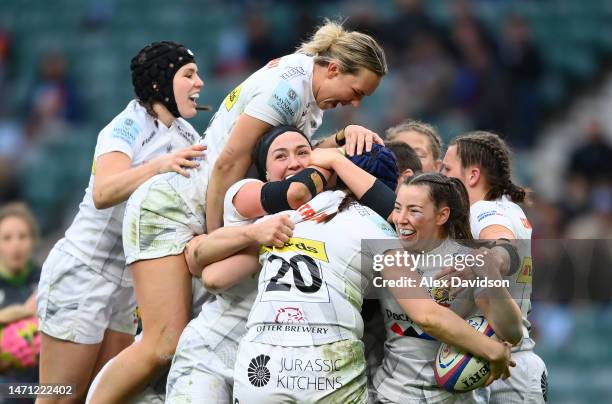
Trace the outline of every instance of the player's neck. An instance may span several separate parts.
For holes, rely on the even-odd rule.
[[[155,103],[154,102],[153,109],[157,115],[159,121],[163,123],[167,128],[170,128],[175,118],[166,107],[159,103]]]
[[[471,206],[477,202],[484,200],[486,200],[486,196],[488,192],[488,191],[485,187],[480,184],[477,184],[477,185],[468,189],[468,194],[470,206]]]

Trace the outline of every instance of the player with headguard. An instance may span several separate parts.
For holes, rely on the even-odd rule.
[[[427,287],[425,293],[413,291],[414,287],[404,288],[378,288],[387,336],[384,346],[384,360],[375,375],[373,382],[379,403],[468,403],[483,402],[482,391],[455,394],[445,391],[435,381],[433,364],[441,340],[455,345],[470,346],[469,351],[475,354],[481,353],[472,350],[492,344],[487,337],[478,333],[457,338],[454,330],[450,329],[457,320],[447,323],[438,317],[443,311],[434,306],[441,305],[447,307],[463,319],[482,312],[493,326],[497,336],[512,342],[520,342],[521,334],[520,311],[507,291],[500,291],[491,304],[479,297],[473,288],[465,289],[457,296],[448,295],[449,289],[444,287]],[[393,218],[399,238],[405,250],[416,256],[426,257],[418,267],[398,269],[404,274],[409,270],[416,270],[415,278],[427,278],[429,286],[448,256],[459,257],[477,256],[484,253],[467,244],[472,240],[469,224],[469,205],[467,193],[462,183],[457,179],[450,179],[438,173],[421,173],[405,180],[399,187]],[[497,373],[507,365],[504,349],[497,343],[497,357],[488,356],[488,360],[494,359],[493,370]],[[514,312],[503,317],[503,321],[498,321],[499,317],[494,311],[503,298],[510,303]],[[483,264],[479,271],[482,275],[489,275],[483,256]]]
[[[71,384],[75,386],[75,394],[63,397],[47,398],[43,402],[83,402],[92,376],[113,356],[132,343],[136,328],[135,311],[136,303],[130,275],[127,270],[122,247],[121,228],[126,200],[138,186],[156,174],[171,171],[187,176],[185,169],[198,165],[192,159],[203,156],[204,146],[195,144],[200,136],[184,118],[196,116],[196,101],[203,86],[192,51],[175,42],[165,41],[153,43],[143,48],[131,61],[132,80],[136,98],[100,132],[95,151],[91,177],[78,213],[64,237],[54,247],[43,266],[38,293],[38,317],[43,335],[40,364],[40,383]]]
[[[180,335],[189,320],[190,294],[190,274],[182,252],[187,242],[194,236],[215,229],[221,225],[223,196],[230,185],[244,177],[251,162],[251,152],[257,140],[272,126],[286,124],[297,126],[309,139],[320,125],[324,109],[332,108],[339,104],[358,106],[362,98],[375,90],[387,70],[383,49],[370,36],[356,32],[347,32],[340,25],[329,22],[322,27],[294,54],[272,61],[248,78],[228,95],[211,121],[202,142],[208,147],[206,157],[188,180],[176,175],[160,175],[142,185],[129,200],[124,221],[124,248],[127,262],[134,276],[134,283],[144,331],[141,343],[132,345],[122,352],[104,374],[92,397],[92,403],[122,403],[158,370],[170,362]],[[378,136],[362,127],[350,126],[325,141],[322,146],[335,146],[340,142],[359,151],[373,142],[383,142]],[[277,202],[279,189],[268,188],[269,194],[262,194],[262,200]]]
[[[522,209],[518,204],[526,200],[526,190],[511,182],[510,149],[499,136],[490,132],[478,131],[459,136],[452,140],[443,161],[442,173],[451,177],[459,178],[466,187],[469,196],[471,232],[475,239],[488,240],[497,244],[496,250],[500,251],[509,263],[501,275],[510,280],[510,292],[516,301],[522,312],[523,336],[521,343],[513,348],[513,358],[517,364],[510,379],[493,383],[486,389],[490,392],[489,403],[540,403],[546,401],[547,379],[546,366],[540,357],[533,352],[535,342],[529,336],[530,324],[527,318],[531,308],[530,303],[532,274],[531,239],[532,228]],[[469,270],[462,273],[450,272],[449,276],[469,276]]]

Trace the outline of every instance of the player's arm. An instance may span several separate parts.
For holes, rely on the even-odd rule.
[[[332,175],[331,171],[316,167],[310,167],[284,180],[264,183],[257,181],[250,182],[244,185],[234,197],[233,204],[240,215],[250,219],[287,210],[295,209],[308,202],[319,193],[323,191],[327,182]]]
[[[96,160],[92,195],[94,204],[97,209],[104,209],[109,208],[127,200],[137,187],[156,174],[173,171],[185,176],[190,176],[184,168],[190,168],[198,166],[197,162],[190,159],[203,156],[204,146],[200,145],[192,145],[192,146],[158,157],[136,167],[132,167],[132,161],[130,157],[122,152],[114,151],[100,155]]]
[[[396,197],[394,190],[389,189],[385,184],[369,173],[354,164],[336,149],[314,149],[311,155],[311,164],[320,167],[332,170],[336,173],[353,193],[360,203],[370,208],[388,221],[393,211]]]
[[[243,113],[238,119],[225,146],[218,158],[214,166],[206,194],[206,224],[209,232],[222,226],[223,200],[225,194],[230,186],[244,177],[252,162],[251,153],[257,141],[273,125]]]
[[[429,295],[426,290],[419,286],[421,278],[418,272],[393,266],[386,266],[383,270],[383,278],[387,280],[398,280],[402,277],[412,279],[415,286],[410,288],[389,287],[390,291],[406,314],[420,327],[428,334],[440,341],[456,346],[460,349],[492,362],[504,369],[501,373],[509,375],[510,354],[509,345],[501,343],[478,332],[463,319],[450,310],[436,303]]]
[[[197,277],[201,276],[203,268],[213,263],[224,259],[252,245],[273,245],[280,248],[288,241],[292,234],[294,225],[286,214],[274,216],[261,222],[239,226],[232,226],[219,228],[208,235],[204,234],[193,238],[187,245],[184,253],[190,272]]]
[[[211,264],[205,267],[202,272],[202,282],[205,288],[212,292],[219,293],[235,285],[245,278],[256,273],[260,268],[258,257],[258,252],[259,246],[253,243],[251,246],[237,254],[220,261]]]

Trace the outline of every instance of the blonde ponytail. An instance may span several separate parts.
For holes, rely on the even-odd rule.
[[[388,70],[384,50],[371,36],[355,31],[346,31],[340,23],[325,19],[324,25],[320,26],[313,36],[298,47],[297,52],[313,56],[316,64],[326,65],[333,61],[339,64],[342,73],[355,74],[360,67],[371,71],[380,77],[384,76]]]

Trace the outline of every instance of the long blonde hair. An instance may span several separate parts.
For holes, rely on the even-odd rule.
[[[326,19],[324,25],[320,26],[311,38],[298,47],[297,52],[313,56],[317,64],[326,65],[333,61],[339,64],[341,73],[355,74],[360,68],[364,68],[381,77],[387,74],[388,70],[384,49],[371,36],[355,31],[346,31],[340,23]]]

